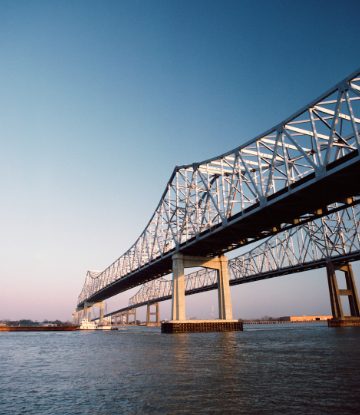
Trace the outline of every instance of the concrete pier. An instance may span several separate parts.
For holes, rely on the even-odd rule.
[[[162,323],[162,332],[167,333],[201,331],[219,331],[242,330],[242,324],[235,320],[233,320],[228,272],[228,261],[225,255],[218,257],[207,257],[187,256],[179,253],[175,253],[172,258],[173,262],[173,282],[172,305],[172,320],[168,322]],[[204,320],[190,321],[185,319],[185,285],[184,268],[200,267],[214,269],[217,271],[218,279],[218,298],[219,320]]]
[[[133,323],[135,326],[136,322],[136,308],[133,309],[129,310],[128,310],[126,314],[126,324],[131,324],[130,321],[130,316],[133,316],[134,318]]]
[[[181,253],[176,253],[172,258],[173,265],[172,269],[173,273],[173,283],[172,306],[172,320],[185,320],[185,296],[184,273],[184,257]]]
[[[351,265],[352,264],[348,263],[341,265],[335,265],[330,261],[326,265],[329,290],[331,307],[333,316],[333,318],[328,320],[328,327],[349,327],[360,326],[360,307],[358,295]],[[336,276],[335,271],[340,271],[345,273],[346,289],[339,289]],[[347,296],[348,298],[351,316],[344,316],[341,300],[341,296]]]
[[[104,303],[102,302],[99,303],[100,309],[99,320],[100,324],[103,323],[104,315]]]
[[[181,320],[185,320],[185,297],[184,274],[184,268],[200,267],[213,269],[217,270],[218,278],[218,291],[219,313],[219,319],[232,320],[232,312],[230,290],[228,275],[227,257],[223,255],[219,257],[206,257],[186,256],[179,253],[173,255],[173,285],[172,308],[172,320],[176,321]]]
[[[328,327],[360,327],[360,317],[356,317],[346,316],[342,318],[335,318],[328,320]]]
[[[146,326],[158,327],[161,326],[159,312],[159,303],[156,303],[152,304],[147,304],[147,309]],[[151,321],[151,316],[155,316],[155,321]],[[155,307],[155,311],[151,311],[151,307]]]
[[[243,331],[243,323],[236,320],[186,320],[182,321],[168,321],[161,324],[161,333],[175,333],[198,332],[209,332],[232,331]]]

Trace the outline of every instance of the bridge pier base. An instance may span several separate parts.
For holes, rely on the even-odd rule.
[[[156,303],[152,304],[147,304],[147,311],[146,326],[153,326],[158,327],[162,324],[160,323],[159,308],[159,303]],[[156,319],[156,321],[151,321],[151,316],[154,315],[155,315]],[[151,309],[152,306],[155,307],[155,311],[152,312]]]
[[[198,267],[208,268],[217,270],[218,278],[218,297],[219,319],[222,320],[232,320],[232,311],[228,271],[228,261],[225,255],[216,258],[184,256],[183,254],[178,253],[173,255],[173,283],[172,306],[172,321],[180,321],[185,320],[185,299],[184,270],[185,268]]]
[[[242,330],[242,324],[235,320],[233,320],[228,272],[228,261],[225,255],[216,258],[210,257],[198,257],[188,256],[178,253],[173,255],[173,283],[172,306],[172,315],[171,320],[161,324],[162,332],[169,333],[199,331],[225,331]],[[219,320],[194,320],[190,321],[185,319],[185,285],[184,268],[200,267],[213,269],[217,270],[218,280],[218,298]]]
[[[328,261],[327,266],[326,265],[331,307],[333,316],[333,318],[328,321],[328,327],[360,326],[360,305],[355,282],[351,265],[350,263],[345,263],[347,264],[338,266]],[[337,270],[345,273],[346,289],[339,289],[335,272]],[[347,296],[348,298],[351,316],[346,316],[344,315],[340,296]]]
[[[161,323],[161,333],[172,333],[195,332],[207,332],[230,331],[243,331],[243,323],[236,320],[186,320],[182,321],[169,321]]]

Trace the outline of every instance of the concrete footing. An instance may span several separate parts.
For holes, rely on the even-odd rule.
[[[333,318],[328,320],[328,327],[360,327],[360,317],[359,317],[345,316],[347,317],[337,318]]]
[[[208,332],[231,331],[243,331],[243,323],[236,320],[184,320],[182,321],[168,321],[161,324],[161,333],[173,333],[196,332]]]

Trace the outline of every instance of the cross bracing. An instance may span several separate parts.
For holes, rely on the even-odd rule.
[[[338,263],[360,259],[360,206],[356,205],[299,226],[290,230],[279,233],[270,237],[264,242],[251,250],[228,261],[229,277],[230,285],[234,285],[307,270],[326,266],[327,261]],[[172,297],[172,281],[162,278],[145,283],[137,293],[129,299],[128,309],[166,300]],[[213,289],[217,289],[217,272],[212,269],[201,269],[185,276],[185,294],[188,295]],[[109,315],[113,315],[126,309],[110,313]]]
[[[215,256],[325,214],[333,202],[348,204],[348,199],[358,194],[360,190],[359,126],[360,122],[360,69],[353,74],[287,119],[261,135],[229,152],[203,162],[180,166],[175,168],[153,215],[143,232],[131,248],[105,270],[99,273],[89,272],[78,301],[80,307],[85,300],[98,301],[171,272],[171,257],[176,251],[189,255]]]

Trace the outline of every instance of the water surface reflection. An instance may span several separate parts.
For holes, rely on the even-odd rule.
[[[119,332],[31,333],[1,333],[0,340],[1,375],[0,382],[0,414],[7,414],[156,414],[293,413],[317,414],[322,413],[359,413],[360,357],[359,347],[360,333],[359,328],[328,329],[324,323],[308,325],[278,325],[263,327],[245,328],[244,332],[214,333],[189,333],[170,335],[161,334],[159,328],[132,327]]]

